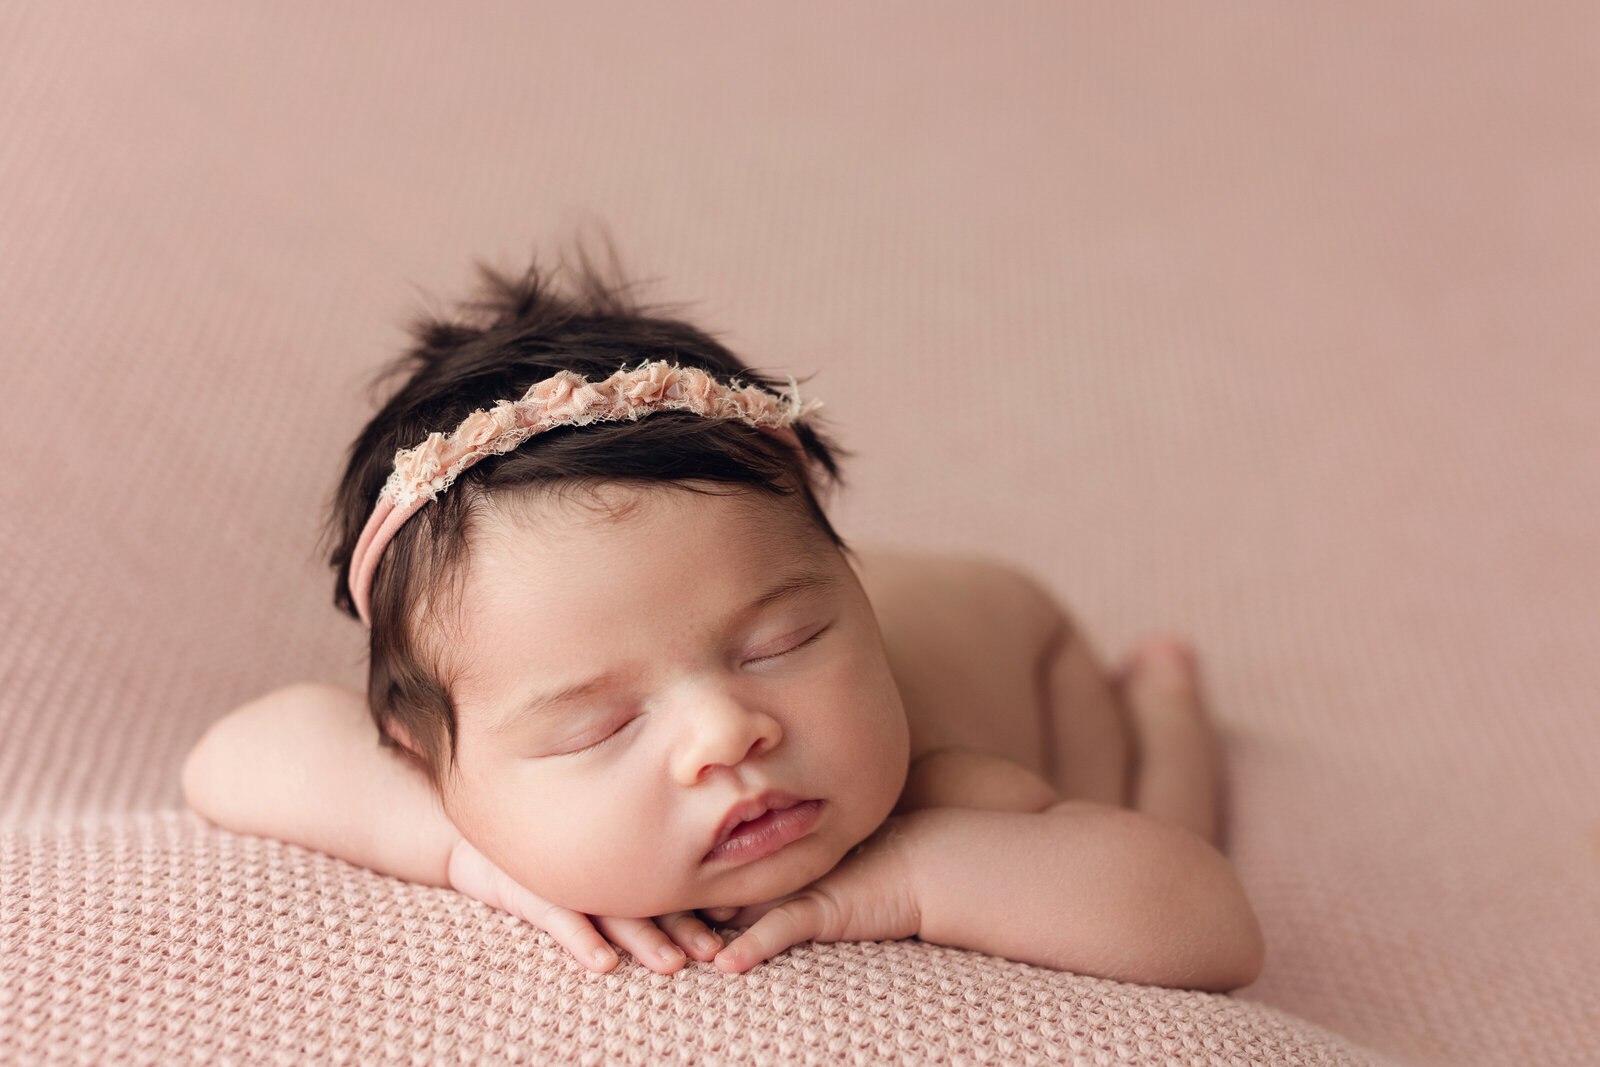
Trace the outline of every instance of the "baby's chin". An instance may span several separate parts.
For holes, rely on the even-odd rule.
[[[829,801],[822,826],[774,854],[736,865],[701,864],[696,868],[681,869],[677,879],[664,879],[659,871],[622,870],[616,866],[619,856],[592,857],[592,865],[577,857],[578,868],[567,868],[568,879],[552,879],[550,867],[541,865],[538,870],[502,865],[509,875],[550,901],[578,912],[596,916],[648,918],[683,911],[759,905],[795,894],[831,871],[855,847],[873,834],[889,815],[895,798],[887,792],[872,806],[857,804],[846,819],[838,801]],[[517,859],[524,863],[530,858],[523,854]]]
[[[723,877],[708,884],[704,901],[694,904],[694,908],[739,907],[761,904],[799,892],[831,871],[854,844],[829,847],[827,842],[802,840],[796,842],[780,853],[723,873]]]
[[[741,866],[713,872],[704,869],[684,887],[662,894],[659,886],[647,887],[647,877],[635,880],[641,892],[614,892],[615,887],[589,895],[584,903],[598,907],[567,906],[587,914],[620,917],[653,917],[670,913],[724,907],[742,907],[761,904],[796,893],[832,870],[855,843],[840,845],[810,838],[796,841],[781,852]]]
[[[688,910],[759,905],[797,893],[833,870],[850,851],[873,834],[889,816],[898,791],[894,794],[886,793],[875,807],[864,811],[858,807],[852,820],[837,819],[825,830],[796,841],[780,852],[760,860],[712,875],[703,882],[707,890],[700,900],[677,910]]]

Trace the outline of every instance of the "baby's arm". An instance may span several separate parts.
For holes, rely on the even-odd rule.
[[[1227,859],[1197,834],[1166,819],[1086,801],[1063,801],[1038,814],[936,808],[911,813],[902,823],[922,939],[1060,969],[1147,984],[1224,991],[1254,982],[1261,970],[1265,951],[1259,924]]]
[[[471,845],[449,819],[421,771],[381,744],[361,692],[327,685],[303,684],[279,689],[240,707],[213,725],[189,755],[183,769],[183,792],[191,808],[227,830],[278,839],[325,853],[378,872],[420,884],[451,888],[543,928],[589,969],[608,972],[619,962],[606,937],[658,972],[667,974],[682,966],[686,954],[709,961],[722,943],[692,911],[649,919],[594,917],[548,902],[512,880]]]
[[[1226,857],[1192,831],[1166,819],[1088,801],[1067,800],[1037,812],[933,806],[894,816],[828,874],[799,893],[738,912],[731,921],[750,927],[717,956],[715,963],[724,972],[741,972],[802,941],[878,940],[911,937],[1061,970],[1143,984],[1222,991],[1253,983],[1263,967],[1264,947],[1259,925]]]
[[[462,835],[449,820],[422,774],[391,749],[381,747],[362,695],[355,690],[320,684],[301,684],[278,689],[241,706],[214,724],[187,757],[183,770],[183,792],[190,807],[214,823],[232,831],[273,838],[329,854],[374,871],[424,885],[450,887],[449,858]]]

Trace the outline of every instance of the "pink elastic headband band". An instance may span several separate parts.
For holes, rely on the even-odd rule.
[[[420,445],[396,452],[393,469],[352,553],[348,580],[351,594],[361,620],[370,626],[369,601],[372,578],[385,547],[408,518],[447,488],[462,472],[485,457],[512,451],[531,436],[557,427],[605,421],[635,420],[658,411],[687,411],[704,417],[733,419],[774,433],[798,450],[801,445],[790,424],[819,407],[817,400],[803,401],[792,378],[788,395],[782,397],[755,386],[723,385],[702,369],[652,361],[630,370],[621,370],[595,383],[567,370],[533,384],[518,402],[502,400],[493,407],[472,412],[449,436],[434,431]]]

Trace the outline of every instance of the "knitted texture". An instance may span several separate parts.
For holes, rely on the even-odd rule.
[[[452,891],[415,886],[277,841],[214,831],[193,815],[161,812],[94,828],[0,836],[0,880],[21,888],[0,898],[0,955],[10,972],[0,987],[0,1042],[8,1064],[493,1063],[587,1062],[634,1065],[1035,1064],[1332,1067],[1372,1064],[1318,1028],[1266,1007],[1220,995],[1170,991],[1079,977],[975,953],[912,942],[803,945],[750,975],[726,975],[698,962],[673,975],[655,975],[628,958],[608,975],[588,973],[544,932]]]
[[[1599,7],[1589,3],[1348,5],[862,4],[275,2],[8,0],[0,5],[0,564],[0,1063],[22,1067],[86,1063],[766,1062],[1399,1063],[1430,1067],[1593,1064],[1600,1044],[1600,566],[1600,303]],[[403,344],[402,321],[465,294],[474,256],[514,269],[590,218],[608,222],[633,273],[763,371],[796,375],[854,456],[832,518],[845,539],[994,555],[1029,568],[1058,593],[1108,661],[1152,629],[1193,639],[1228,763],[1228,853],[1263,923],[1269,953],[1261,980],[1226,997],[1117,985],[920,943],[802,946],[743,976],[581,973],[544,935],[458,895],[388,880],[326,856],[218,830],[183,809],[178,769],[206,726],[247,699],[296,680],[364,683],[363,628],[337,613],[316,536],[349,443],[377,405],[367,380]]]

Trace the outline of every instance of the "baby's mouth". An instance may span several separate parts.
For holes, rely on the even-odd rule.
[[[708,845],[708,849],[714,849],[726,842],[743,823],[756,820],[771,810],[787,808],[805,799],[778,789],[768,789],[737,802],[729,808],[720,822],[714,838]]]
[[[780,806],[775,803],[756,816],[735,822],[720,834],[718,842],[705,855],[702,862],[729,860],[744,862],[770,855],[809,833],[815,827],[823,802],[815,799],[801,801],[786,797],[790,802]],[[742,813],[750,808],[735,809]]]

